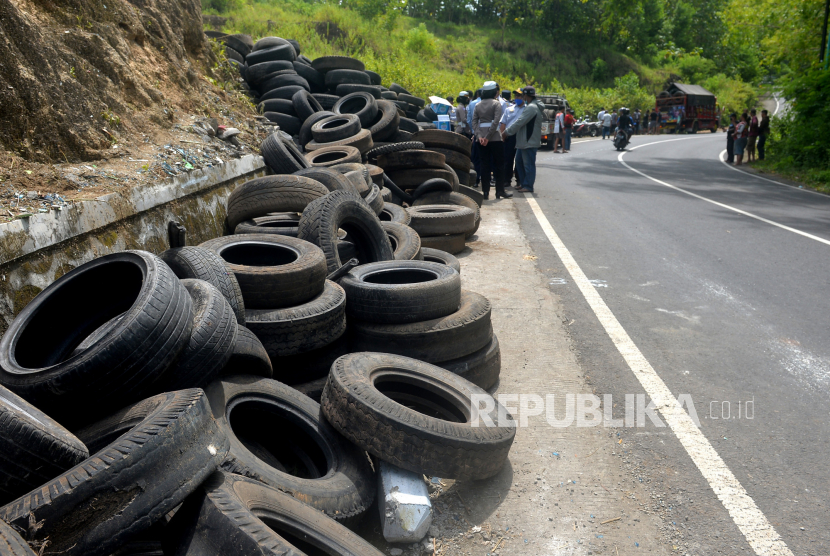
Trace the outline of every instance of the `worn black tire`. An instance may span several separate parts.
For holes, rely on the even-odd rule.
[[[433,168],[428,168],[420,169],[412,168],[410,169],[402,169],[389,171],[385,170],[386,175],[395,183],[403,189],[414,189],[428,180],[439,178],[451,183],[453,178],[452,172],[443,169]]]
[[[319,93],[313,93],[314,98],[318,100],[325,110],[331,110],[340,98],[339,96]]]
[[[427,149],[444,155],[446,164],[450,166],[455,170],[468,174],[472,166],[471,158],[455,150],[431,147]]]
[[[432,236],[421,236],[422,248],[429,248],[448,252],[454,255],[464,250],[466,246],[466,238],[464,233],[456,234]]]
[[[381,96],[382,99],[394,101],[398,99],[398,94],[393,91],[382,91]]]
[[[375,214],[379,216],[383,209],[384,203],[383,199],[380,192],[380,188],[375,184],[371,184],[369,193],[363,198],[367,203],[371,207]]]
[[[420,150],[408,149],[399,151],[389,152],[377,156],[377,164],[389,173],[405,169],[425,169],[430,168],[439,169],[443,169],[445,164],[445,158],[442,154],[427,150]]]
[[[304,122],[315,113],[322,112],[324,111],[320,103],[306,91],[299,91],[293,95],[292,100],[293,107],[300,121]]]
[[[462,172],[455,168],[454,167],[454,171],[457,177],[460,186],[467,186],[470,178],[469,172]]]
[[[354,321],[350,322],[351,339],[354,351],[373,351],[408,356],[428,362],[446,361],[463,357],[480,349],[488,343],[492,334],[490,318],[491,309],[489,301],[481,295],[464,290],[461,295],[461,301],[458,311],[442,318],[406,324],[379,324]]]
[[[382,90],[378,86],[353,83],[343,83],[336,86],[335,90],[335,94],[340,97],[343,97],[351,93],[362,92],[370,94],[376,99],[381,99]]]
[[[400,118],[394,105],[390,101],[379,100],[377,102],[378,112],[369,129],[372,135],[373,142],[385,141],[392,137],[398,130]]]
[[[490,416],[497,423],[498,414],[507,411],[482,389],[444,369],[413,359],[380,353],[355,353],[339,358],[333,367],[322,396],[322,410],[329,422],[349,440],[379,458],[396,466],[425,475],[461,479],[483,479],[496,475],[506,462],[517,428],[508,426],[474,426],[470,419],[471,408],[480,407],[476,400],[490,400],[498,412]]]
[[[319,405],[290,387],[277,381],[251,376],[236,376],[214,382],[205,389],[214,417],[230,442],[228,457],[220,467],[227,472],[245,476],[276,488],[297,498],[333,519],[341,520],[355,517],[365,512],[373,502],[375,495],[374,477],[368,460],[362,452],[346,441],[323,419]],[[271,431],[280,431],[277,437]]]
[[[305,120],[298,135],[298,141],[303,147],[314,139],[313,138],[311,131],[312,126],[319,121],[331,116],[335,116],[334,112],[326,111],[322,111],[314,114]]]
[[[339,147],[348,146],[356,148],[361,153],[365,153],[373,147],[373,143],[370,131],[367,129],[362,129],[355,135],[344,140],[320,143],[314,140],[305,145],[306,150],[313,151],[328,147]],[[361,158],[358,162],[363,159]]]
[[[272,89],[260,95],[259,101],[277,98],[282,99],[291,100],[296,92],[302,90],[307,90],[303,87],[298,85],[289,85],[287,86],[283,86]]]
[[[290,44],[282,44],[262,49],[253,51],[246,56],[246,62],[250,65],[254,65],[270,61],[277,61],[279,60],[293,62],[296,58],[296,53]]]
[[[390,262],[372,263],[355,267],[339,281],[347,295],[347,314],[350,319],[381,324],[404,324],[442,318],[458,311],[461,298],[461,276],[450,267],[436,263],[413,260],[397,260]],[[350,320],[350,327],[355,322]]]
[[[405,209],[397,205],[385,201],[382,212],[378,216],[382,222],[393,222],[402,224],[408,226],[411,219],[409,212]]]
[[[249,309],[247,313],[248,328],[259,338],[272,361],[280,357],[312,351],[331,343],[340,337],[346,330],[345,309],[346,296],[341,287],[335,283],[327,280],[321,294],[304,304],[281,309],[261,310]]]
[[[38,407],[49,407],[49,414],[64,425],[85,424],[123,404],[132,402],[149,392],[154,381],[173,364],[188,343],[192,324],[192,300],[171,269],[155,255],[142,251],[125,251],[104,256],[77,267],[54,282],[34,298],[12,322],[0,343],[0,383]],[[111,329],[85,350],[73,355],[74,349],[103,324],[123,314]]]
[[[465,206],[474,211],[476,215],[475,226],[470,230],[466,232],[466,239],[475,234],[481,222],[480,209],[478,203],[474,200],[466,195],[456,192],[448,193],[442,192],[440,193],[430,193],[423,195],[412,203],[415,206],[430,204],[445,204]]]
[[[260,377],[269,378],[273,377],[273,367],[266,350],[256,335],[244,326],[237,326],[237,338],[231,356],[218,375],[225,377],[239,375],[252,375]]]
[[[309,165],[303,156],[292,142],[283,141],[277,133],[272,133],[262,142],[261,147],[262,155],[267,165],[277,174],[290,174],[300,169],[309,167]]]
[[[412,219],[410,225],[420,236],[430,236],[456,234],[465,234],[475,227],[476,219],[476,213],[468,207],[446,204],[448,205],[416,205],[407,209]]]
[[[49,540],[50,551],[71,556],[105,556],[174,509],[212,473],[228,453],[228,441],[212,418],[205,394],[199,388],[161,394],[121,410],[100,422],[76,433],[95,452],[90,458],[35,490],[0,509],[0,519],[25,530],[29,530],[30,518],[41,524],[30,540]]]
[[[314,139],[318,143],[327,143],[347,139],[356,135],[361,130],[361,123],[359,117],[355,114],[336,114],[336,115],[319,120],[311,127],[311,133]]]
[[[383,176],[384,172],[382,168],[371,164],[365,164],[365,167],[368,169],[371,182],[381,187],[381,193],[385,189],[383,185]],[[365,161],[365,155],[364,157],[364,163]]]
[[[457,258],[448,252],[437,249],[425,247],[422,246],[421,251],[421,255],[424,261],[434,262],[447,265],[455,269],[460,274],[461,270],[460,263]]]
[[[313,166],[299,171],[293,174],[313,179],[324,185],[330,192],[338,190],[357,191],[352,183],[340,172],[329,167],[317,166]]]
[[[262,114],[266,112],[274,112],[290,116],[296,118],[297,114],[292,101],[283,99],[270,99],[260,102],[257,106],[257,111]]]
[[[89,455],[87,448],[81,441],[55,421],[35,407],[0,385],[0,504],[8,503],[45,483],[86,459]],[[5,556],[4,545],[0,539],[0,555]]]
[[[331,110],[337,114],[352,114],[357,115],[363,128],[371,128],[378,113],[378,106],[377,101],[371,93],[359,92],[355,92],[342,97]]]
[[[308,82],[312,89],[323,90],[325,85],[324,75],[299,59],[293,62],[293,69]]]
[[[252,51],[254,44],[250,35],[242,34],[231,34],[222,37],[221,42],[239,52],[244,56],[246,56]]]
[[[246,80],[251,86],[255,86],[269,78],[273,74],[278,71],[293,70],[292,62],[280,60],[282,61],[272,61],[251,65],[249,64],[246,70]]]
[[[171,391],[189,388],[204,387],[216,377],[231,357],[237,337],[237,322],[230,305],[218,289],[206,281],[194,279],[185,279],[180,281],[187,290],[193,301],[193,325],[189,343],[180,356],[175,366],[164,373],[155,386],[156,391]]]
[[[383,229],[377,216],[369,205],[356,194],[345,191],[336,191],[308,205],[301,218],[299,228],[299,237],[320,246],[325,254],[329,273],[343,266],[337,251],[338,229],[345,230],[358,252],[358,260],[363,263],[393,260],[394,256],[386,233]]]
[[[311,554],[330,554],[348,556],[384,556],[380,552],[357,535],[316,509],[273,487],[246,477],[223,472],[214,475],[183,505],[169,525],[170,535],[165,543],[165,555],[174,556],[240,555],[251,556],[304,556],[307,552]],[[302,551],[283,537],[302,540]]]
[[[415,114],[415,118],[417,122],[429,123],[431,124],[437,121],[437,115],[429,106],[424,109],[420,110]]]
[[[287,44],[291,44],[287,40],[280,37],[268,36],[269,37],[264,37],[258,40],[253,44],[252,51],[256,51]]]
[[[280,70],[269,75],[254,87],[252,88],[261,95],[270,91],[287,87],[296,87],[303,91],[307,86],[306,82],[292,69],[287,70]]]
[[[388,89],[400,95],[403,94],[407,95],[411,94],[411,93],[400,85],[396,83],[391,83]]]
[[[420,260],[421,256],[421,241],[419,235],[411,228],[407,225],[400,222],[382,221],[381,224],[389,237],[393,250],[395,260],[399,261]]]
[[[434,178],[424,182],[415,188],[415,189],[412,193],[412,197],[416,199],[428,193],[437,192],[452,192],[453,188],[452,184],[441,178]]]
[[[331,167],[346,163],[359,163],[361,158],[360,152],[357,148],[349,146],[340,146],[334,145],[313,150],[305,155],[306,158],[311,167]]]
[[[364,70],[367,75],[369,76],[371,84],[375,86],[381,86],[382,80],[381,76],[377,73],[373,71],[368,70]]]
[[[414,134],[420,131],[420,129],[416,122],[411,119],[402,117],[399,126],[400,130],[413,134]],[[422,144],[420,141],[416,141]]]
[[[478,190],[460,184],[458,192],[469,197],[481,208],[484,198],[482,193]]]
[[[320,248],[304,240],[282,235],[268,234],[246,234],[215,238],[200,245],[215,252],[223,258],[239,283],[247,309],[271,309],[296,306],[307,302],[322,293],[326,274],[326,260]]]
[[[399,187],[384,173],[383,179],[384,181],[384,186],[388,188],[391,192],[393,196],[397,198],[397,202],[410,204],[415,201],[411,196]]]
[[[328,190],[325,186],[315,180],[301,176],[289,175],[274,175],[250,180],[237,187],[228,197],[228,206],[227,219],[228,229],[233,230],[241,221],[275,212],[302,212],[310,202],[327,194]]]
[[[193,245],[165,250],[159,256],[172,270],[179,279],[196,279],[205,281],[211,284],[219,290],[231,306],[238,323],[244,325],[245,311],[244,301],[237,281],[234,275],[228,268],[224,261],[213,252]]]
[[[444,130],[430,129],[427,129],[416,132],[413,136],[413,140],[423,142],[428,148],[437,148],[453,150],[469,157],[471,156],[471,141],[464,136],[460,134]]]
[[[408,94],[404,93],[398,93],[398,100],[411,104],[420,108],[424,108],[426,101],[425,99]]]
[[[332,170],[338,171],[346,175],[356,172],[360,175],[362,181],[362,185],[357,185],[360,195],[365,198],[370,191],[369,187],[371,186],[372,182],[368,167],[365,165],[358,162],[346,162],[342,163],[339,163],[331,167]]]
[[[354,84],[371,85],[370,80],[367,74],[363,71],[343,69],[335,69],[325,73],[325,84],[328,89],[334,91],[340,84]]]
[[[402,151],[417,149],[423,149],[423,143],[415,142],[404,142],[402,143],[392,143],[375,147],[366,153],[366,156],[370,159],[376,159],[385,154]]]
[[[391,137],[390,140],[397,143],[401,143],[408,142],[411,140],[412,135],[413,134],[399,129],[396,134]]]
[[[326,56],[314,59],[311,64],[314,69],[321,72],[328,72],[334,70],[343,69],[363,72],[365,70],[365,66],[363,62],[357,59],[343,56]]]
[[[13,529],[3,521],[0,521],[0,556],[38,556],[31,549],[24,539]]]
[[[264,216],[246,220],[238,224],[234,230],[234,235],[245,234],[269,234],[282,235],[292,237],[297,237],[298,233],[298,228],[299,214],[295,219],[289,219],[278,216]]]
[[[301,127],[301,122],[297,117],[290,115],[277,112],[266,112],[262,115],[268,120],[278,124],[279,129],[293,136],[299,134]]]
[[[336,359],[352,351],[350,345],[348,333],[344,333],[336,340],[319,348],[301,353],[273,358],[273,362],[275,369],[274,379],[294,387],[298,384],[327,377],[332,365]],[[318,394],[316,401],[320,399]]]
[[[241,64],[245,64],[245,57],[242,53],[231,47],[226,45],[224,52],[227,58],[231,60],[235,61]]]
[[[435,364],[469,381],[483,389],[488,390],[498,382],[501,365],[501,359],[500,348],[497,336],[493,334],[491,341],[483,348],[467,356],[454,360],[437,363]]]

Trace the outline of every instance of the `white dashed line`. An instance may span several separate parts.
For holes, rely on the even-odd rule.
[[[790,550],[700,430],[685,411],[618,321],[557,234],[533,197],[524,196],[547,237],[596,316],[622,356],[691,458],[720,500],[756,554],[760,556],[793,556]]]

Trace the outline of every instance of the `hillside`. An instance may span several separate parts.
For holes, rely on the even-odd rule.
[[[461,24],[409,17],[394,9],[370,18],[358,11],[327,3],[316,4],[295,0],[282,0],[265,2],[205,0],[205,29],[251,34],[254,38],[270,35],[297,38],[303,45],[303,53],[312,58],[334,54],[354,56],[365,61],[366,67],[384,76],[384,86],[396,81],[420,96],[455,96],[460,90],[472,90],[491,78],[511,90],[531,83],[542,91],[564,92],[579,112],[594,113],[603,106],[647,107],[653,103],[653,97],[669,80],[694,79],[710,87],[734,109],[754,103],[755,93],[751,87],[692,60],[679,63],[646,64],[636,58],[621,53],[611,44],[602,45],[588,38],[574,35],[558,41],[521,27],[507,27],[502,40],[502,29],[495,25]]]

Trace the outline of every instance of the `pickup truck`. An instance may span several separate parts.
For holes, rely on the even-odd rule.
[[[555,139],[553,134],[554,126],[554,120],[557,113],[562,110],[570,110],[570,105],[563,95],[555,94],[541,94],[536,97],[544,104],[545,108],[544,112],[545,116],[545,121],[543,121],[541,131],[542,136],[541,140],[543,146],[552,147]]]

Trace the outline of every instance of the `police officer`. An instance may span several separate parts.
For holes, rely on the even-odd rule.
[[[467,106],[469,102],[469,93],[466,91],[462,91],[458,94],[457,101],[458,99],[458,104],[455,109],[455,118],[456,126],[455,131],[470,138],[470,130],[467,126]]]
[[[504,133],[507,127],[513,123],[520,115],[525,106],[521,90],[514,91],[514,99],[512,103],[507,106],[502,115],[499,126],[499,132],[504,137]],[[504,139],[504,160],[505,184],[510,185],[514,175],[514,163],[516,156],[516,135],[510,135]],[[517,180],[518,185],[518,175]]]
[[[504,189],[504,151],[499,126],[503,110],[498,98],[498,86],[496,82],[488,81],[482,87],[482,100],[474,107],[472,126],[475,142],[479,143],[480,161],[482,172],[482,178],[481,182],[484,199],[489,199],[491,174],[495,174],[496,198],[511,198],[512,194],[506,193]]]
[[[476,182],[473,187],[477,187],[481,181],[482,174],[481,169],[479,147],[478,141],[473,137],[471,152],[471,158],[476,174]],[[467,108],[467,128],[472,137],[473,135],[473,115],[475,107],[481,100],[481,89],[477,89],[474,93],[473,99],[469,104]]]

